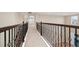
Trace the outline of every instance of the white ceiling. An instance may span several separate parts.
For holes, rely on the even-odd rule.
[[[34,12],[37,14],[44,15],[48,15],[59,16],[64,16],[71,15],[75,15],[79,14],[79,12]]]

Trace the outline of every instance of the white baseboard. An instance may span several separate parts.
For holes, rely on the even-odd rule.
[[[39,31],[38,33],[41,37],[48,47],[52,47],[52,45],[47,41],[48,40],[44,38],[40,35]]]

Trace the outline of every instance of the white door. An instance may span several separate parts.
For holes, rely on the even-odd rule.
[[[29,16],[28,19],[28,25],[29,27],[33,27],[36,28],[35,16]]]
[[[29,23],[33,23],[34,21],[34,16],[30,16],[29,15],[28,20]]]

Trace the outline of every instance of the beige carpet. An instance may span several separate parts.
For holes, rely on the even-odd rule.
[[[44,42],[44,38],[43,40],[41,36],[39,33],[36,28],[36,24],[34,22],[28,23],[28,30],[24,40],[26,41],[23,43],[23,47],[48,47],[45,41]]]

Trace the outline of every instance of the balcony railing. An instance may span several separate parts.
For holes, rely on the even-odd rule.
[[[78,47],[79,45],[79,39],[78,41],[79,37],[78,39],[79,35],[79,26],[69,25],[62,24],[48,23],[44,23],[40,22],[42,23],[37,23],[37,29],[42,36],[46,39],[47,39],[48,42],[54,47],[73,47],[74,46]],[[74,33],[74,36],[72,36],[72,33]],[[74,41],[73,42],[73,40],[74,40]]]
[[[28,23],[21,23],[23,24],[19,24],[5,27],[1,28],[0,29],[0,34],[3,33],[3,35],[0,35],[0,36],[4,36],[2,37],[0,37],[0,40],[5,39],[3,41],[4,45],[3,43],[4,47],[20,47],[24,41],[24,38],[28,28]]]

